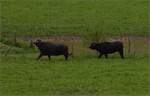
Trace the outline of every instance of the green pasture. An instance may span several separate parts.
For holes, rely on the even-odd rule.
[[[147,55],[138,56],[134,57],[131,56],[127,57],[123,60],[116,56],[112,56],[108,59],[103,58],[99,59],[94,55],[87,54],[83,54],[73,58],[69,58],[66,62],[62,56],[56,57],[52,57],[52,60],[49,61],[47,58],[43,58],[39,61],[36,61],[35,58],[37,54],[16,54],[14,55],[10,55],[6,57],[1,57],[0,70],[1,70],[0,81],[1,81],[0,86],[0,95],[3,96],[149,96],[150,89],[149,85],[150,77],[149,79],[150,74],[149,69],[149,59]]]
[[[0,44],[0,53],[1,51],[0,60],[0,96],[149,96],[150,92],[150,77],[149,79],[150,73],[149,56],[148,51],[148,47],[147,43],[142,43],[138,42],[139,46],[136,45],[135,49],[135,53],[131,49],[131,53],[128,53],[128,47],[129,46],[125,45],[125,59],[121,59],[118,53],[116,53],[111,55],[110,54],[108,60],[103,57],[99,60],[96,52],[88,49],[86,45],[79,44],[75,44],[73,57],[69,57],[68,61],[64,60],[64,56],[53,56],[49,62],[48,57],[43,57],[38,62],[36,59],[38,55],[38,50],[34,48],[30,49],[31,48],[25,48],[11,47],[4,44]],[[6,54],[10,47],[11,49],[6,56]]]
[[[149,21],[148,17],[149,7],[149,0],[0,0],[0,96],[149,96],[150,92],[150,82],[149,47]],[[63,56],[53,56],[49,62],[48,57],[43,57],[41,60],[37,61],[38,51],[35,46],[30,47],[29,39],[34,39],[34,36],[41,38],[41,35],[48,36],[54,35],[59,36],[70,35],[75,37],[79,35],[80,38],[75,40],[64,40],[60,41],[69,46],[69,52],[73,52],[73,56],[67,61],[65,61]],[[125,59],[121,59],[117,53],[110,55],[108,59],[102,58],[98,60],[96,51],[93,51],[88,48],[90,44],[93,40],[109,41],[118,36],[118,37],[123,39],[124,47]],[[59,42],[59,39],[53,39],[54,43]],[[82,38],[82,36],[87,36],[87,38]],[[131,48],[129,53],[129,44]]]
[[[80,36],[86,35],[90,36],[96,32],[98,32],[100,36],[101,35],[122,35],[126,34],[133,35],[148,35],[149,29],[148,17],[149,7],[149,0],[1,0],[0,2],[1,6],[1,10],[0,19],[1,25],[0,32],[3,33],[12,34],[16,33],[20,35],[82,35]]]

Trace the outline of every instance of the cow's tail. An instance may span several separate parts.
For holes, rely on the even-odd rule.
[[[71,49],[71,53],[70,51],[69,56],[72,56],[73,58],[73,52],[74,48],[72,44]]]

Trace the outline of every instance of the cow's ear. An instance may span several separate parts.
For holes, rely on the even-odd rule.
[[[35,41],[39,43],[43,41],[39,39]]]
[[[95,42],[93,42],[94,47],[97,43]]]

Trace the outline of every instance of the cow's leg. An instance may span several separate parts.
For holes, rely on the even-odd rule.
[[[64,53],[65,60],[68,60],[69,53],[68,52],[68,48]]]
[[[101,58],[103,54],[100,53],[98,57],[99,58]]]
[[[66,60],[68,60],[68,54],[64,55],[65,59]]]
[[[124,58],[124,56],[123,49],[119,51],[119,53],[122,59]]]
[[[38,60],[44,55],[40,54],[37,59]]]
[[[49,60],[51,60],[51,56],[49,54],[48,56]]]
[[[108,58],[108,56],[109,55],[105,54],[105,58]]]

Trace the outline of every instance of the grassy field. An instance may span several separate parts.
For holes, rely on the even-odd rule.
[[[1,51],[0,60],[1,60],[0,65],[0,96],[149,96],[150,92],[150,77],[149,79],[150,74],[150,70],[148,49],[148,42],[140,40],[135,43],[134,52],[132,48],[130,55],[128,52],[128,47],[125,43],[125,58],[123,61],[118,54],[109,55],[108,59],[103,58],[99,59],[97,57],[96,52],[89,50],[86,45],[79,43],[74,43],[74,53],[73,57],[70,57],[68,61],[65,61],[63,56],[53,57],[49,61],[47,57],[43,57],[40,61],[35,60],[38,54],[37,50],[32,50],[21,48],[13,47],[7,56],[4,55],[10,46],[6,45],[0,46],[0,53]],[[135,50],[135,55],[134,53]]]
[[[148,35],[149,29],[148,17],[149,7],[148,9],[149,0],[2,0],[0,1],[1,5],[1,15],[0,13],[1,28],[0,32],[16,33],[20,35],[56,35],[54,34],[60,35],[64,35],[64,34],[68,35],[72,34],[79,35],[89,35],[89,36],[94,33],[97,32],[101,35],[118,35],[122,34],[141,35]]]
[[[150,90],[150,80],[149,75],[150,77],[149,67],[150,67],[148,63],[149,59],[147,55],[138,56],[134,57],[127,57],[123,60],[115,56],[111,57],[108,59],[97,59],[96,56],[87,54],[76,56],[78,57],[71,58],[66,62],[63,57],[53,57],[51,61],[46,58],[41,59],[43,60],[37,61],[35,60],[36,54],[16,54],[14,55],[10,55],[6,57],[1,57],[0,69],[2,74],[0,76],[0,95],[3,96],[149,96]]]
[[[149,0],[0,0],[0,38],[0,62],[0,96],[149,96],[150,92],[150,80],[149,49],[149,21],[148,17],[149,7]],[[30,43],[29,40],[37,36],[42,39],[41,35],[49,36],[50,35],[69,35],[69,39],[62,39],[58,38],[51,41],[56,42],[62,42],[67,44],[70,49],[69,51],[73,50],[74,56],[70,58],[66,62],[62,56],[54,57],[49,61],[48,58],[43,58],[39,61],[35,60],[38,51],[35,47],[29,48]],[[121,59],[118,54],[109,55],[109,59],[102,58],[98,60],[96,52],[89,50],[88,47],[91,42],[97,39],[96,34],[100,41],[105,41],[117,40],[114,38],[122,38],[125,50],[125,60]],[[131,41],[131,52],[128,52],[129,44],[129,37]],[[76,36],[80,38],[74,40],[70,38],[72,36]],[[52,39],[48,37],[47,38],[43,37],[44,38],[50,41]],[[83,39],[82,36],[88,36]],[[15,32],[17,36],[14,36]],[[9,48],[11,52],[8,52]],[[26,36],[19,36],[24,35]]]

